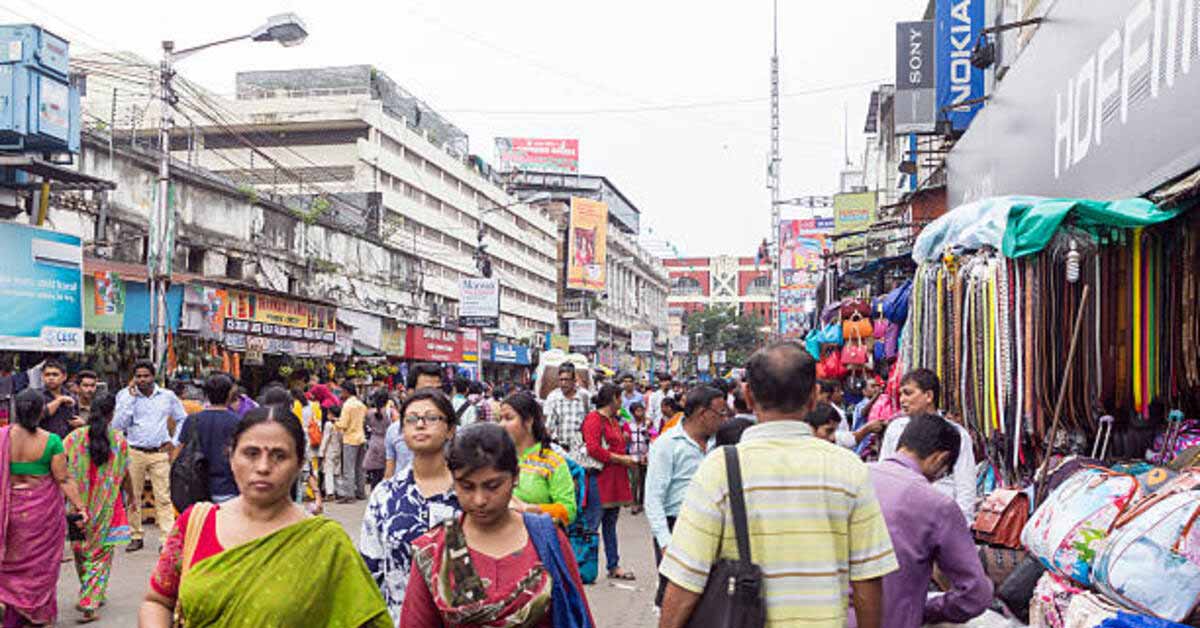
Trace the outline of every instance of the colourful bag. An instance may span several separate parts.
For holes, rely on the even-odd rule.
[[[1156,495],[1144,500],[1120,521],[1096,556],[1093,571],[1093,583],[1098,590],[1108,597],[1131,609],[1172,621],[1181,621],[1187,618],[1200,602],[1200,526],[1194,525],[1200,514],[1200,495],[1192,490]]]
[[[912,280],[908,281],[889,292],[884,298],[882,304],[883,313],[890,321],[899,325],[903,325],[907,321],[912,287]]]
[[[1067,610],[1073,597],[1082,594],[1084,590],[1076,586],[1067,579],[1059,576],[1051,571],[1047,571],[1042,575],[1034,589],[1033,597],[1030,602],[1029,617],[1030,628],[1065,628]]]
[[[824,328],[818,333],[817,340],[822,345],[834,345],[841,346],[843,342],[842,326],[837,323],[831,323]]]
[[[1086,467],[1068,479],[1047,497],[1024,528],[1021,539],[1024,546],[1048,568],[1085,586],[1091,585],[1091,567],[1100,544],[1108,535],[1118,518],[1141,494],[1140,486],[1134,477],[1095,467]]]
[[[821,344],[820,340],[821,330],[816,327],[808,332],[804,340],[805,347],[814,360],[820,360],[820,350]]]
[[[993,492],[986,497],[980,507],[972,527],[976,541],[987,544],[1016,549],[1021,548],[1021,534],[1029,516],[1030,502],[1028,495],[1021,490],[1001,489]]]
[[[843,365],[841,359],[840,351],[835,349],[828,352],[817,364],[817,375],[818,379],[833,380],[841,380],[846,374],[846,369]]]
[[[843,366],[861,366],[868,364],[868,351],[866,345],[859,341],[849,341],[844,346],[842,350],[841,359]]]
[[[870,319],[856,313],[851,317],[842,320],[842,335],[845,342],[853,340],[862,340],[873,337],[874,332],[872,323]]]
[[[1119,607],[1108,600],[1089,591],[1073,597],[1068,606],[1065,617],[1066,627],[1071,628],[1094,628],[1106,620],[1116,617]]]
[[[898,415],[901,410],[898,403],[889,393],[882,393],[871,407],[868,417],[868,422],[879,421],[889,421]]]
[[[871,314],[871,306],[867,301],[859,299],[852,299],[844,302],[839,309],[839,314],[843,320],[854,318],[856,316],[863,318],[869,318]]]

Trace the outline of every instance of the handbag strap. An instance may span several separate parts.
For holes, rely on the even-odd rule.
[[[729,498],[738,549],[739,562],[752,563],[751,552],[741,474],[737,446],[725,446],[724,450]]]

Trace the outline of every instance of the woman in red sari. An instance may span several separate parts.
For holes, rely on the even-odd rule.
[[[603,512],[601,524],[605,551],[607,572],[610,579],[634,580],[634,574],[621,568],[618,545],[617,524],[621,507],[632,503],[632,493],[629,479],[628,468],[636,464],[634,457],[626,454],[626,440],[618,416],[622,403],[620,389],[614,384],[609,383],[601,386],[593,400],[596,408],[586,418],[582,426],[583,436],[588,455],[604,465],[597,479]]]
[[[459,430],[445,453],[463,515],[443,521],[413,543],[411,572],[399,624],[401,628],[595,628],[569,541],[545,514],[518,513],[509,507],[519,471],[516,447],[502,426],[492,423],[478,423]]]
[[[57,615],[56,590],[66,535],[66,523],[63,498],[64,494],[83,522],[87,522],[87,512],[74,480],[68,471],[61,437],[38,427],[43,415],[44,403],[42,392],[27,388],[16,396],[16,423],[0,428],[0,618],[3,627],[53,624]]]

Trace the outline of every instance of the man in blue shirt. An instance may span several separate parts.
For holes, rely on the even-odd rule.
[[[621,382],[623,390],[621,396],[622,408],[628,411],[631,405],[635,402],[645,404],[644,398],[641,392],[637,391],[635,378],[633,374],[627,372],[622,377]]]
[[[143,548],[143,531],[141,507],[141,493],[147,475],[151,481],[156,512],[155,519],[164,540],[174,524],[174,511],[170,496],[169,480],[171,455],[178,441],[170,423],[181,426],[187,415],[180,401],[172,391],[155,385],[155,367],[149,360],[143,360],[135,363],[133,384],[118,392],[112,427],[124,433],[129,445],[129,473],[135,493],[128,509],[132,541],[125,551],[132,552]]]
[[[237,496],[239,491],[233,477],[228,456],[228,448],[240,418],[227,407],[234,398],[235,385],[232,377],[224,373],[214,373],[206,379],[203,387],[207,402],[204,410],[188,416],[179,431],[179,443],[187,443],[193,432],[198,435],[200,447],[207,461],[211,498],[214,503],[222,503]]]
[[[684,409],[685,417],[679,426],[664,433],[651,445],[645,485],[645,510],[654,539],[656,562],[661,561],[662,553],[669,544],[675,521],[693,476],[713,443],[712,439],[729,414],[724,392],[714,387],[703,384],[688,393]],[[660,607],[666,581],[660,576],[655,605]]]

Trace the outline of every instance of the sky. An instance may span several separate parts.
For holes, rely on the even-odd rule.
[[[305,21],[311,36],[301,46],[286,48],[270,43],[241,42],[204,51],[177,64],[177,72],[220,94],[233,94],[235,71],[372,64],[469,134],[471,151],[494,163],[493,137],[579,138],[581,172],[606,175],[641,211],[643,236],[668,239],[685,255],[752,254],[770,231],[770,202],[766,179],[769,144],[769,89],[772,12],[771,0],[613,0],[585,2],[449,0],[340,1],[260,0],[190,2],[63,0],[6,0],[0,7],[0,23],[35,21],[72,41],[73,52],[130,50],[152,60],[161,57],[161,40],[173,39],[180,48],[248,32],[273,14],[291,10]],[[851,160],[861,160],[865,114],[872,85],[894,82],[894,22],[919,19],[928,0],[779,0],[782,198],[834,193],[848,147]]]

